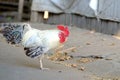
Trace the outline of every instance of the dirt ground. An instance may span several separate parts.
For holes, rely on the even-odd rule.
[[[49,51],[47,55],[45,56],[44,61],[44,67],[47,67],[51,70],[40,70],[39,67],[39,63],[38,59],[32,59],[26,56],[25,54],[22,46],[16,47],[6,43],[1,37],[0,42],[0,80],[120,80],[120,40],[117,38],[112,36],[99,33],[92,31],[82,29],[75,27],[69,27],[70,31],[70,36],[68,40],[65,44],[63,50],[71,48],[75,47],[74,48],[76,49],[73,51],[68,51],[65,55],[71,57],[67,59],[62,59],[52,60],[47,58],[50,57],[51,57],[53,53],[53,50]],[[49,25],[34,23],[30,23],[32,27],[40,29],[51,29],[55,28],[55,25]]]

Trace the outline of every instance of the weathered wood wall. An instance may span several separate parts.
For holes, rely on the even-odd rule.
[[[25,21],[28,20],[26,21],[30,20],[31,5],[31,0],[0,0],[0,22],[8,22],[21,21]]]
[[[101,19],[100,21],[97,21],[97,19],[92,17],[92,18],[84,16],[83,16],[76,14],[61,14],[63,13],[59,14],[56,14],[50,13],[48,20],[44,20],[43,17],[44,13],[42,12],[32,12],[31,21],[33,22],[37,22],[49,24],[62,24],[72,26],[76,26],[84,29],[95,30],[95,31],[107,34],[115,35],[113,34],[118,35],[120,35],[120,22],[111,21],[109,20],[105,20]]]

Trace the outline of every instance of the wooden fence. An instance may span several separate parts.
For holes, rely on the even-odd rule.
[[[31,17],[31,21],[33,22],[37,22],[49,24],[62,24],[72,26],[76,26],[84,29],[95,30],[95,31],[107,34],[116,35],[120,35],[120,22],[118,22],[107,20],[100,19],[100,21],[97,21],[97,19],[92,17],[88,17],[77,14],[55,14],[51,13],[50,12],[49,17],[46,21],[46,19],[43,19],[43,17],[44,13],[42,12],[38,12],[32,11]]]
[[[30,16],[31,8],[30,10],[31,6],[30,8],[31,4],[31,0],[0,0],[0,22],[12,22],[17,21],[30,20]]]

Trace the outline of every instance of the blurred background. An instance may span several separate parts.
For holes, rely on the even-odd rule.
[[[120,37],[120,4],[119,6],[120,0],[0,0],[0,22],[34,22],[47,24],[51,24],[55,25],[58,24],[62,24],[70,26],[76,26],[85,29],[91,30],[102,33],[113,35],[119,35]]]
[[[32,0],[0,0],[0,22],[7,22],[22,21],[26,21],[30,20],[31,5]]]

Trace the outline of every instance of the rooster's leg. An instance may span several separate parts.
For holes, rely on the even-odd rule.
[[[41,71],[42,70],[48,69],[50,68],[44,68],[43,66],[42,59],[44,58],[44,54],[42,54],[39,58],[40,66]]]

